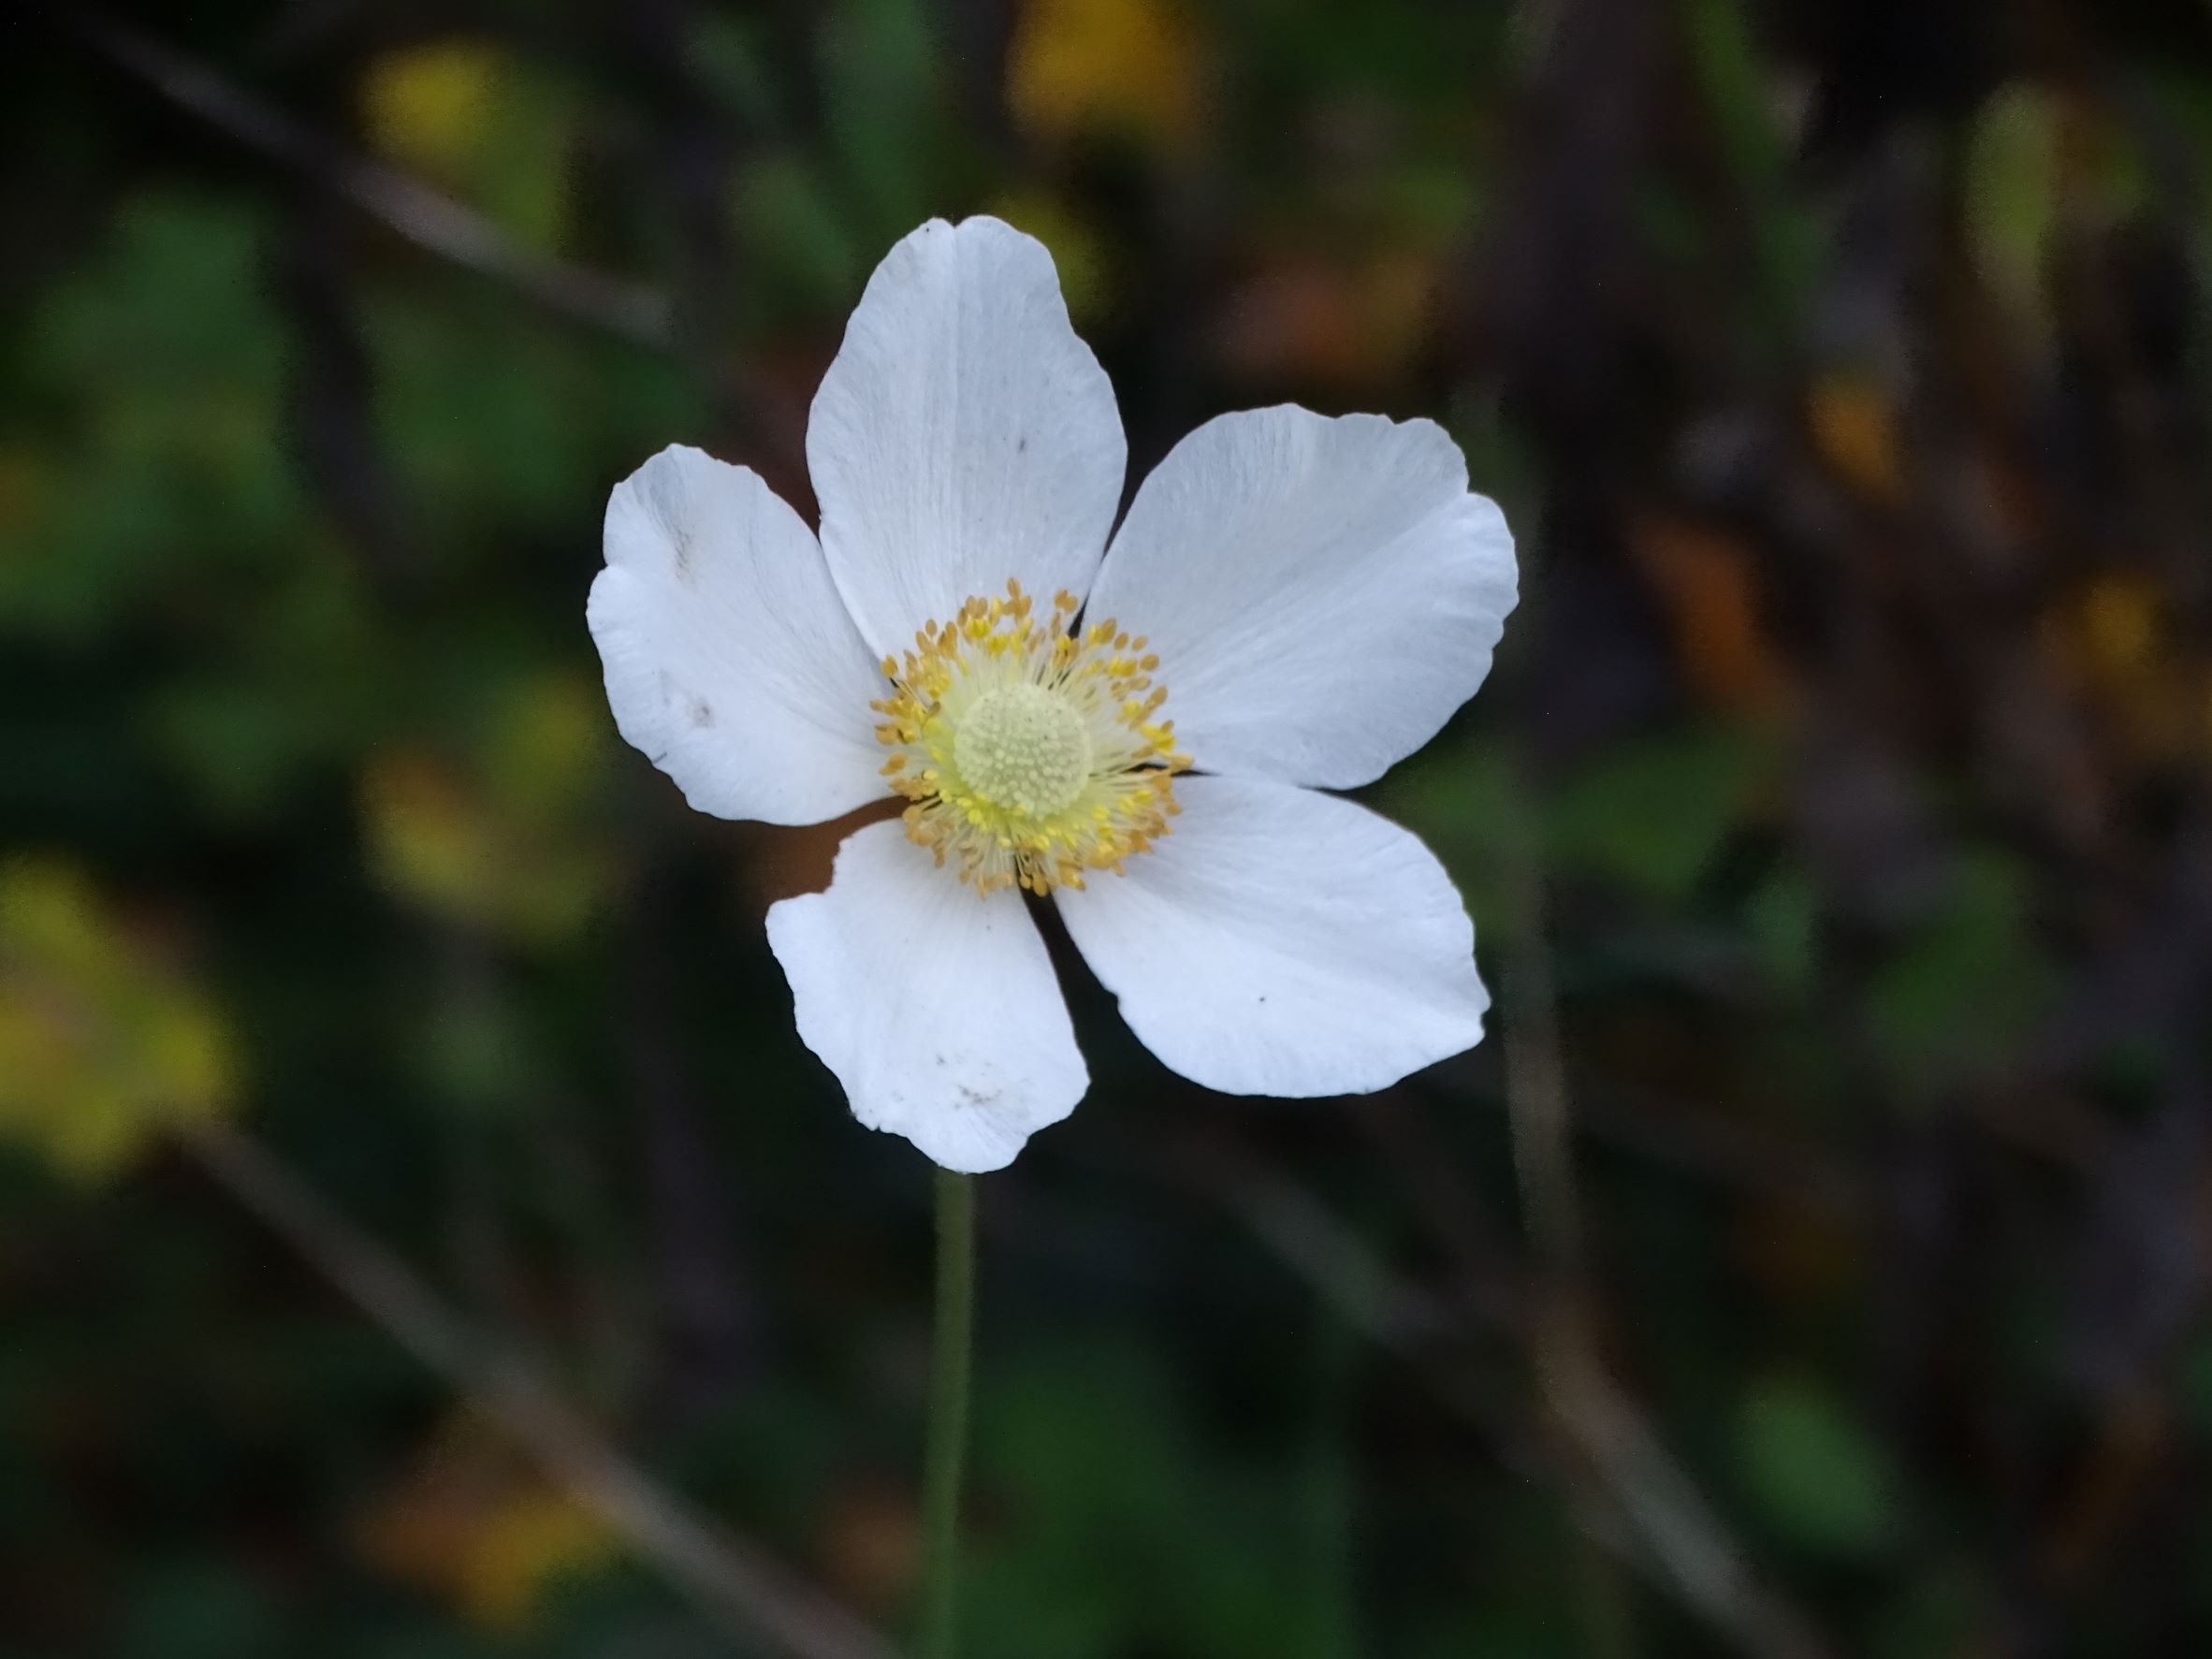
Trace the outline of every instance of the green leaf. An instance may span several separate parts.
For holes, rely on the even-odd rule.
[[[1506,750],[1500,745],[1436,743],[1420,756],[1395,767],[1375,793],[1376,808],[1422,838],[1450,873],[1489,940],[1500,940],[1521,907],[1512,904],[1505,884],[1513,863],[1509,839],[1514,815],[1528,812],[1519,778]]]
[[[863,254],[836,204],[832,184],[821,165],[796,152],[767,153],[745,170],[738,186],[736,211],[745,242],[756,263],[752,277],[755,287],[775,297],[785,310],[800,315],[837,309],[827,302],[859,293],[867,271]]]
[[[2179,1394],[2186,1414],[2200,1434],[2212,1439],[2212,1336],[2197,1338],[2182,1361]]]
[[[1957,1655],[1988,1651],[1992,1639],[1987,1631],[1986,1596],[1972,1572],[1949,1564],[1914,1579],[1876,1615],[1866,1650],[1877,1659],[1957,1659]]]
[[[897,237],[944,205],[928,164],[946,138],[940,73],[926,15],[916,0],[843,0],[828,10],[821,54],[824,99],[833,140],[851,183],[859,188],[870,226],[883,240]]]
[[[1779,1534],[1808,1551],[1855,1560],[1879,1553],[1894,1543],[1899,1528],[1896,1506],[1898,1483],[1879,1443],[1826,1386],[1811,1379],[1777,1377],[1756,1384],[1742,1403],[1738,1424],[1739,1462],[1747,1495]]]
[[[1001,1366],[981,1396],[977,1492],[1000,1522],[975,1548],[968,1652],[980,1659],[1112,1659],[1133,1652],[1196,1652],[1216,1659],[1276,1659],[1313,1652],[1314,1603],[1302,1579],[1292,1470],[1241,1467],[1192,1429],[1165,1373],[1128,1349],[1101,1349]]]
[[[1972,131],[1968,153],[1965,200],[1968,238],[1979,273],[2019,320],[2046,330],[2049,321],[2044,292],[2044,253],[2058,217],[2061,179],[2060,101],[2055,95],[2040,88],[2018,86],[2006,89],[1988,102]]]
[[[1688,0],[1687,22],[1694,66],[1728,158],[1754,209],[1747,217],[1765,268],[1768,295],[1792,314],[1803,309],[1821,275],[1822,240],[1817,225],[1794,184],[1791,145],[1776,116],[1777,96],[1743,0]]]
[[[1551,802],[1546,815],[1550,862],[1557,870],[1608,879],[1655,902],[1672,905],[1688,899],[1727,838],[1772,777],[1779,751],[1768,733],[1753,727],[1698,727],[1652,737],[1600,758],[1569,781]]]
[[[125,1592],[117,1652],[122,1659],[245,1659],[276,1652],[279,1620],[266,1594],[234,1568],[215,1560],[164,1563],[145,1572]]]
[[[2002,854],[1985,852],[1965,857],[1946,901],[1914,939],[1877,975],[1869,990],[1869,1022],[1893,1070],[1918,1092],[1939,1092],[2007,1061],[2043,1016],[2056,987],[2056,972],[2028,920],[2030,881],[2016,862]]]
[[[1819,900],[1815,887],[1801,870],[1790,869],[1777,872],[1751,896],[1745,919],[1754,958],[1778,988],[1799,997],[1813,990],[1817,978],[1816,930]]]
[[[161,191],[127,198],[84,266],[56,289],[22,329],[23,390],[39,414],[38,438],[0,430],[0,631],[88,643],[125,626],[151,600],[206,609],[220,595],[280,568],[303,532],[305,503],[282,445],[282,340],[262,280],[264,224],[257,215],[218,197]]]

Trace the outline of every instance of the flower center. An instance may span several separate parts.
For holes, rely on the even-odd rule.
[[[1022,815],[1051,816],[1073,803],[1090,775],[1091,747],[1079,706],[1061,691],[1023,680],[978,696],[954,733],[953,756],[959,771],[982,801]]]
[[[1157,719],[1167,691],[1152,680],[1159,659],[1111,620],[1073,630],[1079,601],[1064,591],[1042,617],[1017,582],[1010,581],[1003,599],[968,598],[952,621],[925,623],[902,659],[883,659],[894,694],[876,703],[879,739],[893,750],[882,770],[909,804],[903,818],[910,837],[984,895],[1014,884],[1041,895],[1058,885],[1082,887],[1086,870],[1114,869],[1170,832],[1173,775],[1192,764],[1176,748],[1171,722]]]

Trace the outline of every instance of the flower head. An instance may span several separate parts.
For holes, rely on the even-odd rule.
[[[1486,1003],[1459,894],[1418,838],[1328,791],[1365,784],[1428,740],[1481,682],[1517,589],[1511,540],[1494,504],[1468,491],[1464,458],[1434,424],[1274,408],[1215,418],[1186,437],[1145,481],[1115,531],[1127,452],[1110,384],[1070,325],[1043,247],[994,219],[928,224],[895,246],[873,276],[812,407],[807,456],[822,513],[820,539],[751,472],[678,446],[659,454],[614,491],[589,614],[618,728],[706,813],[786,823],[821,822],[888,794],[905,798],[903,816],[851,834],[827,890],[773,906],[768,938],[793,988],[799,1033],[838,1077],[862,1122],[902,1134],[947,1168],[996,1169],[1081,1099],[1088,1077],[1026,895],[1047,897],[1140,1038],[1172,1070],[1222,1092],[1302,1097],[1371,1091],[1478,1041]]]

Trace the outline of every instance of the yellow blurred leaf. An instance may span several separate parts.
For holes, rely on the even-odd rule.
[[[2059,214],[2062,181],[2064,109],[2059,95],[2035,86],[2016,85],[2002,89],[1986,102],[1973,127],[1968,148],[1963,206],[1967,239],[1977,271],[2017,323],[2043,332],[2049,327],[2044,284],[2046,247]]]
[[[486,1518],[473,1547],[461,1557],[458,1594],[465,1610],[482,1625],[511,1630],[527,1624],[549,1586],[604,1564],[618,1554],[617,1543],[603,1519],[567,1493],[543,1485],[515,1493]]]
[[[1024,190],[999,197],[990,205],[990,212],[1042,241],[1053,257],[1071,317],[1079,324],[1094,321],[1112,309],[1112,294],[1107,250],[1096,228],[1058,199],[1040,190]]]
[[[371,760],[362,775],[361,798],[369,856],[379,880],[396,894],[426,910],[489,932],[534,942],[559,939],[582,925],[606,891],[616,866],[597,813],[607,749],[605,719],[596,688],[575,676],[546,676],[522,682],[494,703],[480,733],[458,753],[416,747],[384,751]]]
[[[1862,376],[1832,373],[1818,380],[1811,391],[1807,413],[1811,436],[1821,458],[1841,477],[1871,500],[1896,505],[1904,498],[1905,485],[1894,404],[1885,389]]]
[[[1735,713],[1757,713],[1786,705],[1792,686],[1786,662],[1769,641],[1761,609],[1754,554],[1740,539],[1712,529],[1666,516],[1652,516],[1633,523],[1629,546],[1667,606],[1681,662],[1707,703]]]
[[[881,1481],[862,1480],[831,1493],[817,1546],[830,1587],[866,1609],[895,1609],[910,1595],[918,1577],[922,1550],[920,1517],[911,1492]]]
[[[1170,154],[1191,144],[1205,113],[1205,75],[1198,35],[1186,14],[1168,0],[1026,0],[1009,54],[1009,102],[1016,123],[1040,138],[1060,142],[1079,135],[1100,135],[1128,139]]]
[[[95,1181],[119,1173],[167,1128],[227,1110],[236,1094],[236,1067],[229,1031],[211,1003],[129,932],[101,901],[82,874],[60,864],[21,861],[0,868],[0,1138],[21,1143],[72,1177]]]
[[[507,1636],[527,1630],[556,1586],[604,1568],[621,1556],[620,1539],[599,1514],[531,1467],[480,1419],[461,1415],[440,1426],[411,1472],[370,1506],[356,1525],[356,1546],[376,1570],[446,1601],[483,1629]]]
[[[362,110],[368,141],[378,153],[407,166],[448,180],[465,174],[474,163],[495,121],[505,56],[496,46],[481,41],[447,40],[397,51],[378,59],[368,70],[362,85]]]
[[[575,87],[545,72],[541,65],[486,42],[460,38],[416,45],[384,55],[369,66],[361,85],[362,118],[368,143],[377,153],[410,171],[427,175],[485,212],[512,235],[536,247],[558,247],[567,217],[570,161],[584,105]]]
[[[2103,576],[2092,584],[2082,599],[2080,616],[2082,639],[2095,672],[2114,682],[2139,677],[2154,666],[2163,634],[2161,600],[2154,586],[2140,577],[2118,575]]]
[[[429,909],[488,921],[496,910],[493,890],[498,882],[496,832],[458,772],[435,757],[416,750],[379,755],[371,761],[363,779],[363,800],[372,863],[384,884]]]
[[[1409,247],[1349,254],[1342,250],[1295,249],[1272,259],[1242,286],[1218,329],[1218,350],[1229,371],[1259,384],[1325,386],[1344,394],[1367,393],[1397,381],[1415,354],[1428,327],[1437,289],[1435,256],[1426,250]]]
[[[2150,186],[2132,122],[2116,119],[2104,100],[2032,82],[2002,86],[1985,102],[1970,134],[1962,182],[1963,231],[1973,266],[2012,324],[2041,342],[2053,327],[2050,279],[2052,256],[2065,246],[2070,234],[2090,226],[2122,225],[2142,210]]]
[[[2108,571],[2063,602],[2047,618],[2044,638],[2060,674],[2106,719],[2134,754],[2161,761],[2205,758],[2212,730],[2212,697],[2207,697],[2204,671],[2176,651],[2168,620],[2168,602],[2159,587],[2140,574]]]
[[[549,815],[565,813],[588,797],[596,786],[608,755],[605,695],[597,683],[579,676],[562,675],[532,679],[513,690],[499,707],[484,759],[490,792],[505,807],[517,812]]]

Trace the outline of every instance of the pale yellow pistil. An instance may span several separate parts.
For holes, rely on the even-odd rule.
[[[1091,747],[1084,721],[1072,700],[1058,691],[1025,680],[988,691],[976,698],[953,734],[953,753],[956,767],[981,802],[1013,814],[1044,819],[1066,809],[1081,793],[1091,770]]]
[[[1113,869],[1169,832],[1174,775],[1192,764],[1175,747],[1172,723],[1157,719],[1167,691],[1152,680],[1159,660],[1111,620],[1071,631],[1079,601],[1063,591],[1041,618],[1017,582],[1010,581],[1005,598],[967,600],[952,621],[925,624],[902,660],[882,661],[895,694],[871,705],[883,718],[877,735],[893,751],[882,771],[910,804],[904,815],[908,834],[984,895],[1013,884],[1041,895],[1058,885],[1082,887],[1086,870]]]

